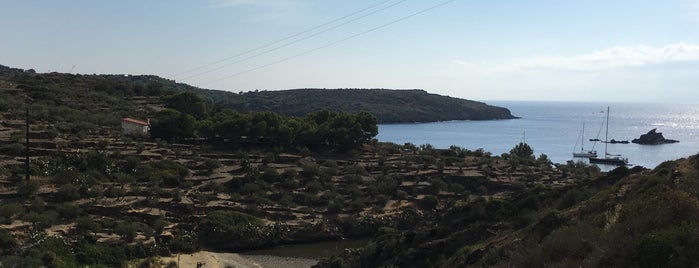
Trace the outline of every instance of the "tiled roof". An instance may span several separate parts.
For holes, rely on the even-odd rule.
[[[145,126],[148,126],[149,124],[150,123],[146,122],[130,118],[123,118],[122,121],[128,122]]]

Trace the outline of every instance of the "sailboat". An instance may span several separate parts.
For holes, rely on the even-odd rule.
[[[628,158],[623,158],[619,155],[614,155],[607,152],[608,137],[609,117],[609,106],[607,109],[605,135],[605,152],[604,157],[590,157],[589,159],[590,163],[604,164],[613,165],[618,165],[620,166],[628,164]]]
[[[597,157],[597,153],[595,150],[591,150],[585,151],[584,148],[584,139],[585,127],[585,123],[583,123],[582,131],[580,136],[581,148],[580,152],[573,152],[573,157]],[[576,146],[577,148],[577,143]]]

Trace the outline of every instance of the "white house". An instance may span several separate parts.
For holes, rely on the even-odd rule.
[[[123,118],[121,124],[123,133],[126,134],[147,135],[149,132],[149,126],[150,126],[149,122],[146,122],[130,118]]]

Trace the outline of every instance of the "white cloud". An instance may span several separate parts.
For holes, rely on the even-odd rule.
[[[514,62],[511,67],[522,69],[546,69],[559,70],[582,71],[595,71],[606,70],[630,67],[641,67],[650,65],[683,62],[688,62],[699,61],[699,46],[682,43],[678,43],[659,47],[654,47],[645,45],[625,46],[619,46],[606,49],[585,54],[570,56],[541,57]]]
[[[677,43],[659,47],[654,47],[645,45],[623,46],[618,46],[584,54],[568,56],[541,56],[500,62],[478,62],[459,60],[454,60],[451,62],[466,70],[483,73],[492,73],[533,70],[588,71],[601,71],[633,67],[646,67],[654,65],[689,62],[699,62],[699,45],[694,45],[683,43]]]
[[[678,43],[658,47],[643,45],[619,46],[571,56],[543,56],[520,59],[493,61],[473,61],[453,60],[448,68],[442,68],[442,73],[437,75],[444,81],[450,81],[450,88],[478,88],[477,94],[483,95],[482,99],[597,100],[660,102],[672,102],[681,103],[699,99],[696,86],[699,82],[699,45]]]

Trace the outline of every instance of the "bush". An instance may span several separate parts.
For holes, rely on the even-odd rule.
[[[12,204],[5,204],[0,206],[0,216],[4,222],[8,224],[11,223],[13,217],[17,215],[24,214],[25,210],[23,206],[19,204],[14,204],[10,203]]]
[[[19,244],[15,238],[12,235],[9,230],[5,229],[0,229],[0,249],[2,249],[2,251],[0,251],[0,253],[4,253],[5,250],[9,250],[17,247]]]
[[[250,215],[233,211],[216,210],[209,213],[201,220],[197,230],[202,244],[207,245],[216,249],[235,249],[236,246],[247,245],[258,245],[264,242],[262,229],[264,225],[260,219]]]
[[[210,181],[201,187],[201,190],[206,191],[212,191],[215,193],[219,193],[224,191],[225,190],[225,186],[218,182],[214,182]]]
[[[56,206],[56,210],[62,218],[67,219],[73,219],[75,218],[83,212],[81,208],[77,205],[72,203],[66,202],[60,204]]]
[[[435,209],[437,206],[439,202],[439,201],[436,196],[432,195],[427,195],[422,199],[420,201],[420,205],[427,209]]]
[[[278,180],[279,176],[279,174],[275,168],[267,167],[265,167],[262,174],[261,178],[267,182],[272,183]]]
[[[37,193],[39,189],[40,185],[38,181],[34,180],[23,180],[18,184],[17,189],[17,193],[26,198],[30,197]]]
[[[31,212],[27,214],[23,217],[24,220],[32,223],[35,227],[42,228],[47,228],[53,225],[57,222],[59,215],[56,211],[45,211],[47,212],[39,213],[35,212]]]
[[[25,147],[23,144],[19,143],[11,143],[13,144],[6,145],[4,149],[5,153],[6,151],[8,155],[17,156],[21,156],[25,154]]]
[[[71,184],[66,184],[61,186],[58,190],[56,194],[56,197],[59,202],[64,201],[71,201],[76,200],[81,198],[81,196],[78,188],[75,186]]]
[[[101,225],[93,220],[91,217],[87,216],[82,216],[80,217],[79,217],[75,220],[76,224],[76,229],[80,232],[88,231],[97,232],[101,230]]]
[[[210,175],[211,174],[213,174],[213,171],[218,168],[222,166],[221,162],[215,159],[208,159],[203,163],[203,167],[206,169],[206,173]]]
[[[168,186],[180,186],[184,181],[185,177],[189,175],[189,169],[178,162],[171,160],[163,160],[152,162],[141,168],[141,172],[138,176],[139,181],[161,182]]]
[[[138,223],[130,222],[121,222],[114,228],[114,232],[122,237],[125,241],[130,242],[135,238],[139,229],[139,225]]]
[[[31,201],[30,208],[32,211],[40,213],[44,211],[46,203],[44,201],[41,197],[36,197]]]
[[[582,195],[582,194],[579,190],[575,189],[572,189],[567,192],[566,193],[562,198],[558,208],[560,209],[567,208],[573,205],[579,201]]]

